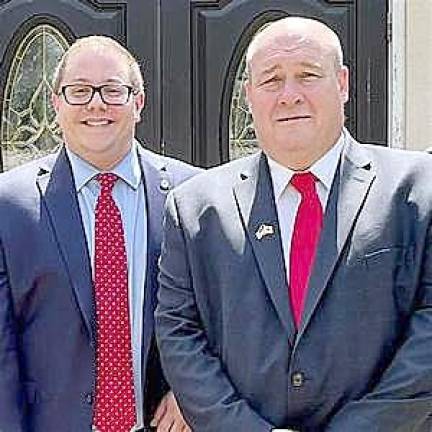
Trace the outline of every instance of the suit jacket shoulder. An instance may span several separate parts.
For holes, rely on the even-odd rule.
[[[32,192],[35,186],[35,179],[39,176],[47,173],[51,171],[60,153],[55,153],[29,162],[0,174],[0,197],[11,195],[15,197],[18,195],[18,190],[24,192]]]
[[[226,195],[227,191],[232,189],[236,185],[246,178],[257,177],[261,159],[263,159],[263,154],[261,151],[251,155],[235,160],[207,170],[198,176],[190,180],[176,189],[176,195],[181,196],[192,195],[197,199],[207,197],[220,197]]]
[[[423,152],[389,148],[369,143],[365,144],[359,143],[349,136],[344,152],[344,156],[343,163],[350,163],[358,167],[365,167],[374,173],[378,182],[384,182],[386,186],[385,190],[394,192],[398,190],[402,191],[406,194],[413,189],[420,190],[432,198],[432,159],[431,155]]]
[[[150,169],[153,173],[158,172],[160,179],[160,185],[162,189],[166,188],[168,190],[195,175],[203,171],[202,169],[173,158],[161,155],[146,149],[138,142],[138,150],[142,164],[146,167]]]

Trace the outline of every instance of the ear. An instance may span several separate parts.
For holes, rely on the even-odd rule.
[[[141,92],[134,96],[134,118],[137,123],[141,120],[141,112],[145,105],[145,92]]]
[[[339,85],[339,89],[341,97],[342,102],[345,103],[348,101],[349,97],[349,71],[348,67],[344,65],[341,68],[338,72],[337,77]]]
[[[60,102],[60,97],[58,94],[52,93],[51,98],[51,102],[54,109],[57,115],[58,115]]]
[[[247,79],[244,83],[244,87],[246,99],[249,109],[251,109],[252,104],[251,103],[251,84],[250,79]]]

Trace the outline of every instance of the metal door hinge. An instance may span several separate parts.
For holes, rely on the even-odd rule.
[[[392,13],[388,11],[387,15],[386,34],[386,38],[389,44],[390,43],[392,42],[393,31],[393,28]]]

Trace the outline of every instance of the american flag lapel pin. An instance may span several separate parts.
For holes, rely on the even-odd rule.
[[[261,240],[265,237],[274,235],[275,230],[274,229],[273,225],[262,223],[258,228],[255,233],[255,236],[257,240]]]

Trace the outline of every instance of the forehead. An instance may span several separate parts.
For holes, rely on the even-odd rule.
[[[263,38],[258,42],[251,58],[251,67],[253,72],[257,72],[284,65],[307,65],[322,68],[327,67],[331,62],[331,51],[330,47],[312,37],[306,35],[282,33]]]
[[[106,47],[101,48],[97,47],[83,47],[72,53],[67,60],[64,72],[64,80],[80,80],[92,82],[99,82],[109,80],[127,80],[129,75],[129,66],[124,55],[112,48]]]

